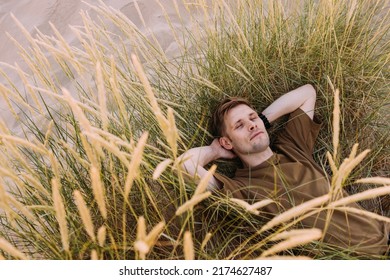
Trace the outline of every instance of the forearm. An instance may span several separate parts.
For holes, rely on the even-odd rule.
[[[270,122],[272,122],[284,115],[292,112],[299,108],[300,108],[312,119],[314,115],[314,110],[316,98],[316,93],[313,85],[307,84],[289,92],[281,96],[265,109],[262,113],[267,117]]]
[[[207,175],[208,171],[204,167],[209,163],[215,160],[223,158],[227,159],[231,159],[237,157],[234,153],[223,148],[219,142],[219,139],[214,139],[212,143],[208,146],[197,147],[189,150],[179,157],[180,162],[181,160],[181,165],[186,171],[186,172],[192,176],[199,176],[200,179]],[[221,183],[213,176],[209,180],[208,185],[209,183],[208,189],[211,190],[221,187]]]
[[[202,171],[204,170],[204,166],[216,159],[217,159],[217,156],[215,152],[212,148],[211,146],[203,146],[201,147],[192,148],[179,157],[182,163],[182,166],[189,174],[194,176],[196,174],[201,175]]]

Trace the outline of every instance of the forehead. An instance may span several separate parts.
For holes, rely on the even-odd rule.
[[[248,106],[244,104],[241,104],[233,108],[228,111],[224,118],[224,120],[227,126],[232,125],[233,125],[238,121],[254,113],[256,113],[253,109]]]

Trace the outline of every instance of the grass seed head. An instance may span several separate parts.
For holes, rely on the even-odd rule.
[[[159,163],[155,169],[153,175],[153,179],[156,180],[157,180],[166,169],[173,161],[170,159],[165,159],[165,160]]]
[[[94,227],[91,216],[90,212],[84,200],[80,191],[76,189],[73,193],[76,204],[82,221],[85,229],[87,233],[94,242],[96,239],[95,233],[94,231]]]
[[[205,247],[211,238],[212,237],[212,233],[208,232],[205,236],[203,240],[201,245],[201,249],[199,250],[203,251]]]
[[[191,232],[187,231],[184,234],[183,240],[184,254],[186,260],[194,260],[195,258],[194,247]]]
[[[318,229],[313,229],[308,232],[304,234],[296,235],[291,236],[285,240],[278,243],[262,253],[261,257],[266,257],[286,250],[291,249],[299,245],[303,245],[316,240],[320,239],[322,235],[322,231]]]
[[[4,238],[0,237],[0,249],[15,258],[23,260],[27,260],[28,258],[25,254],[21,252],[16,248],[12,245],[6,240]]]
[[[208,186],[208,184],[215,172],[217,167],[216,165],[212,165],[210,169],[208,170],[206,174],[201,180],[197,186],[194,193],[194,197],[205,192]]]
[[[187,201],[176,210],[176,216],[178,216],[182,214],[187,211],[192,211],[194,206],[198,204],[202,201],[207,198],[211,195],[211,192],[207,191],[206,192],[199,194],[193,197],[189,200]]]
[[[148,136],[148,132],[144,132],[141,136],[135,149],[133,152],[131,161],[128,167],[128,172],[125,184],[124,191],[125,198],[127,199],[128,196],[131,190],[133,183],[135,179],[138,175],[140,164],[141,164],[144,150]]]
[[[96,250],[94,248],[91,252],[91,260],[98,260],[99,258],[98,259],[98,254]]]
[[[106,239],[106,233],[107,231],[105,226],[104,225],[102,226],[98,229],[97,238],[99,246],[102,247],[104,246]]]
[[[58,181],[55,177],[52,180],[52,185],[53,199],[57,222],[58,222],[61,236],[61,238],[64,250],[68,252],[69,250],[69,235],[66,217],[65,207],[60,193],[60,186]]]
[[[106,218],[107,220],[107,210],[106,206],[104,189],[103,184],[100,177],[100,171],[95,166],[91,166],[90,175],[91,176],[92,188],[93,194],[99,208],[100,212],[105,220]]]
[[[294,218],[304,214],[311,210],[313,210],[313,208],[320,207],[328,201],[330,197],[329,194],[326,194],[303,203],[288,210],[282,213],[275,217],[265,225],[261,228],[261,232],[268,230],[272,228],[290,220]]]

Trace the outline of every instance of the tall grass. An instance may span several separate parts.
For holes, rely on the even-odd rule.
[[[357,178],[389,175],[388,124],[384,115],[388,101],[389,17],[385,1],[300,1],[290,8],[278,1],[240,1],[233,4],[219,0],[207,4],[203,1],[182,4],[189,10],[204,14],[204,24],[198,24],[194,16],[192,29],[174,27],[165,15],[180,48],[176,57],[167,57],[153,36],[147,39],[127,17],[101,3],[93,9],[99,17],[96,21],[83,12],[83,26],[73,28],[81,47],[70,46],[53,25],[54,37],[38,32],[34,38],[19,24],[30,44],[26,49],[15,41],[28,68],[26,72],[17,66],[3,65],[0,71],[6,82],[0,85],[0,91],[20,123],[19,134],[10,131],[5,123],[0,123],[0,257],[22,259],[28,258],[51,259],[227,259],[306,255],[321,236],[318,231],[292,232],[296,221],[311,212],[324,210],[319,206],[327,202],[329,209],[346,208],[335,194],[343,187],[354,193],[363,189],[352,188]],[[327,196],[292,209],[269,221],[257,217],[267,200],[254,205],[205,192],[206,179],[197,184],[180,169],[177,156],[190,147],[209,143],[210,135],[206,132],[208,118],[216,101],[227,95],[245,95],[260,109],[285,92],[305,83],[315,84],[319,96],[317,113],[322,116],[324,125],[315,154],[316,158],[332,176],[331,193]],[[379,197],[390,193],[388,179],[373,178],[360,181],[367,189],[379,182],[383,187],[349,197],[356,202],[369,198],[375,211],[386,216],[390,211]],[[343,252],[330,248],[313,256],[319,258],[353,258],[352,251]],[[219,162],[219,172],[231,172],[232,165]],[[371,152],[357,155],[356,141],[360,143],[360,149],[372,148]],[[15,72],[23,83],[22,89],[9,76]],[[388,221],[385,217],[361,210],[361,214]],[[338,100],[334,86],[340,89],[340,110],[337,105]],[[336,109],[331,124],[333,103]],[[209,176],[216,170],[212,166]]]

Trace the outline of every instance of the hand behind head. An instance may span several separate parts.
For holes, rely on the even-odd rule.
[[[220,143],[218,138],[217,138],[215,139],[214,139],[210,146],[215,152],[218,157],[217,159],[223,158],[224,159],[232,159],[237,157],[234,152],[233,152],[222,147]]]

